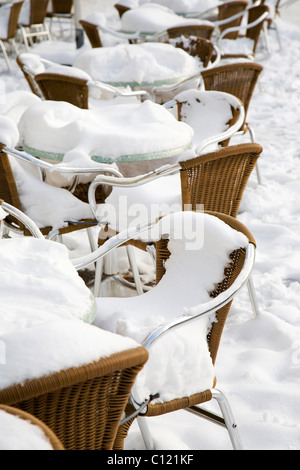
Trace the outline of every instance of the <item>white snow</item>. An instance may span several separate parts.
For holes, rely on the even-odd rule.
[[[263,183],[258,187],[254,171],[247,186],[240,209],[239,218],[252,232],[257,242],[257,253],[253,276],[260,312],[260,316],[254,320],[246,288],[240,292],[234,301],[225,327],[215,368],[218,386],[227,396],[238,424],[244,448],[251,450],[300,450],[300,423],[299,396],[300,366],[300,321],[299,310],[300,288],[299,268],[300,262],[299,181],[300,177],[299,152],[299,134],[300,62],[299,2],[286,9],[277,21],[283,49],[279,50],[274,32],[270,31],[272,53],[269,57],[260,43],[255,60],[263,65],[264,69],[250,104],[248,119],[255,131],[255,140],[264,147],[259,162]],[[225,430],[183,411],[147,420],[154,434],[157,449],[173,449],[224,450],[231,449],[231,443]],[[9,93],[16,90],[28,90],[28,86],[16,64],[12,63],[13,73],[8,74],[3,57],[0,61],[0,89]],[[133,425],[125,445],[126,449],[144,449],[137,426]],[[0,110],[5,104],[0,94]],[[144,270],[150,267],[144,263],[140,263]],[[238,144],[239,137],[231,141]],[[3,366],[0,360],[0,371]]]

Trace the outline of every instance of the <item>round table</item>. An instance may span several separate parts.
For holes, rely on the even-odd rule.
[[[187,77],[195,74],[200,71],[197,61],[185,51],[170,44],[154,42],[152,43],[130,44],[120,44],[111,47],[95,48],[85,51],[76,58],[73,65],[76,67],[85,71],[95,80],[122,87],[129,86],[134,89],[139,88],[149,88],[166,84],[173,84]]]

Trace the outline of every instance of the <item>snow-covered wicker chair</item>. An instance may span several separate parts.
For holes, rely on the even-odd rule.
[[[168,38],[171,39],[177,38],[181,36],[193,36],[200,37],[206,39],[211,40],[213,33],[215,28],[213,24],[201,24],[199,25],[189,25],[177,26],[172,28],[168,28],[166,31]]]
[[[5,44],[7,43],[12,45],[15,53],[18,54],[15,38],[16,33],[18,24],[18,20],[22,5],[23,5],[23,1],[11,3],[5,5],[0,8],[0,46],[2,50],[9,72],[11,69],[10,61],[6,49]]]
[[[147,351],[133,340],[109,333],[78,320],[62,320],[58,319],[16,331],[1,335],[1,339],[6,344],[6,364],[1,366],[0,391],[0,403],[11,406],[29,413],[47,425],[58,438],[66,450],[104,450],[121,449],[119,440],[115,442],[118,428],[134,382],[148,357]]]
[[[254,130],[247,119],[247,115],[250,103],[259,77],[263,70],[263,65],[250,61],[252,62],[235,62],[233,63],[205,69],[201,73],[205,90],[217,90],[232,94],[240,99],[244,106],[245,114],[245,119],[241,129],[241,133],[249,132],[250,136],[251,142],[255,142],[255,135]],[[258,166],[256,166],[257,179],[259,184],[261,184],[261,178]]]
[[[0,446],[2,450],[64,450],[64,448],[60,441],[50,428],[44,423],[31,414],[17,408],[0,404],[0,426],[2,433],[0,429]]]
[[[127,412],[129,421],[125,420],[118,434],[121,445],[134,416],[139,415],[138,421],[147,449],[155,449],[155,443],[148,429],[144,417],[156,416],[183,409],[208,418],[217,423],[226,426],[235,449],[241,449],[241,444],[236,424],[227,401],[223,394],[215,389],[216,381],[213,370],[222,332],[231,304],[231,300],[247,280],[253,267],[255,251],[255,242],[251,234],[243,224],[234,218],[223,214],[185,211],[176,213],[163,217],[151,233],[151,237],[158,237],[156,243],[157,285],[148,292],[140,296],[124,298],[97,298],[98,310],[94,323],[98,327],[133,338],[142,344],[149,351],[149,360],[135,382]],[[223,418],[197,406],[213,398],[217,400],[223,413]]]
[[[235,58],[233,59],[246,58],[254,60],[258,42],[261,36],[261,32],[267,28],[267,19],[269,15],[269,7],[265,4],[260,4],[252,7],[247,10],[247,22],[238,26],[234,26],[224,29],[217,40],[217,45],[221,52],[222,59]],[[267,49],[270,51],[267,34],[264,35],[267,42]],[[230,34],[236,34],[236,37],[231,38]]]

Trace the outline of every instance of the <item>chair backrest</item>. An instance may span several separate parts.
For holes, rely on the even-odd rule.
[[[122,16],[126,11],[130,10],[130,7],[128,7],[124,5],[116,3],[115,5],[114,3],[114,6],[117,10],[119,14],[119,17],[122,18]]]
[[[47,13],[47,9],[49,0],[30,0],[30,25],[43,24],[44,21]]]
[[[169,38],[176,38],[182,36],[195,36],[200,37],[211,40],[215,27],[212,25],[186,25],[184,26],[180,26],[169,28],[167,30],[167,34]]]
[[[22,72],[32,92],[36,95],[42,99],[43,95],[40,89],[35,80],[35,74],[33,70],[31,70],[27,63],[25,59],[27,53],[23,54],[21,54],[16,57],[16,61]],[[43,67],[42,63],[41,62],[41,67]],[[38,61],[38,57],[36,56],[36,57]]]
[[[192,36],[179,36],[181,37],[171,38],[168,41],[168,43],[180,48],[187,52],[192,56],[200,59],[204,68],[208,66],[213,57],[214,51],[214,44],[209,40],[202,37]]]
[[[227,2],[218,6],[218,20],[224,20],[229,18],[243,11],[245,11],[248,5],[248,0],[236,0],[234,1]],[[224,24],[219,25],[219,30],[222,31],[227,28],[235,26],[239,26],[242,22],[243,16]],[[238,32],[233,32],[224,36],[228,39],[234,39],[238,36]]]
[[[73,6],[73,0],[52,0],[52,12],[55,14],[70,14]]]
[[[89,90],[87,84],[87,80],[80,78],[60,74],[44,72],[35,76],[35,80],[42,92],[44,97],[46,100],[61,101],[65,101],[84,109],[88,109],[88,102]]]
[[[8,20],[7,36],[0,39],[5,40],[13,39],[15,36],[18,24],[18,21],[22,5],[23,5],[23,1],[19,1],[21,2],[12,3],[9,8],[10,8],[9,21]]]
[[[253,62],[237,63],[239,62],[203,70],[201,73],[203,80],[205,90],[216,90],[229,93],[239,98],[243,103],[245,111],[245,121],[246,119],[247,113],[252,95],[260,74],[263,69],[262,65]]]
[[[131,389],[138,373],[142,368],[148,357],[147,351],[142,346],[112,354],[90,363],[78,367],[74,367],[37,378],[24,381],[0,390],[0,403],[15,407],[33,415],[47,425],[56,435],[66,450],[104,450],[121,449],[115,446],[115,440],[119,424],[130,394]]]
[[[185,408],[211,399],[211,393],[209,390],[186,397],[161,403],[149,404],[147,410],[147,416],[154,416]],[[241,248],[233,251],[230,255],[231,262],[229,266],[225,268],[223,280],[216,285],[213,291],[209,292],[212,298],[216,297],[230,287],[237,278],[244,264],[246,254],[245,249]],[[211,328],[207,336],[208,345],[213,364],[215,363],[223,329],[231,306],[232,301],[216,312],[216,321],[212,323]],[[165,272],[165,264],[170,256],[170,252],[168,249],[168,239],[161,239],[156,245],[156,264],[157,282],[160,282]],[[219,213],[212,211],[206,213],[217,217],[234,229],[244,234],[248,238],[249,242],[255,246],[255,240],[249,230],[238,220],[225,214]]]
[[[213,211],[227,214],[233,217],[237,217],[239,208],[246,185],[249,178],[262,151],[262,147],[258,144],[254,143],[247,143],[224,147],[214,152],[201,155],[193,159],[179,162],[181,167],[180,174],[181,181],[182,203],[183,207],[191,207],[193,211],[203,204],[205,211]]]
[[[79,22],[83,28],[89,40],[92,47],[93,48],[102,47],[102,44],[99,31],[97,25],[90,22],[84,20],[80,20]]]
[[[0,152],[0,199],[20,210],[22,210],[21,203],[17,187],[13,172],[11,167],[8,155],[6,153]],[[13,217],[9,215],[5,220],[17,228],[23,231],[25,229],[24,225],[17,220]],[[1,145],[0,148],[1,151]]]
[[[24,420],[32,425],[33,431],[32,443],[35,447],[36,431],[34,430],[38,428],[42,433],[44,437],[41,436],[41,439],[45,439],[48,440],[50,445],[53,450],[64,450],[64,448],[60,441],[50,428],[44,423],[31,414],[17,408],[5,405],[0,405],[0,411],[8,414],[16,418],[16,429],[18,429],[18,423],[20,419]],[[13,428],[8,431],[8,438],[11,434],[13,432]],[[25,435],[24,437],[25,441],[26,439]],[[31,430],[28,428],[29,432]],[[30,438],[29,441],[30,446]],[[3,449],[3,447],[0,448]]]

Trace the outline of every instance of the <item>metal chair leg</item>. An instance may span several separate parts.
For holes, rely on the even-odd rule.
[[[137,418],[137,422],[143,439],[145,446],[147,450],[154,450],[154,442],[151,434],[149,428],[148,423],[147,423],[145,418],[138,416]]]
[[[242,450],[243,448],[241,439],[238,432],[237,425],[234,418],[228,401],[224,394],[218,390],[213,390],[212,397],[217,401],[221,411],[224,419],[225,425],[229,434],[234,450]]]
[[[259,314],[259,309],[257,300],[254,286],[252,276],[250,276],[247,281],[247,285],[251,303],[253,312],[255,318],[257,318]]]
[[[11,71],[11,67],[8,55],[4,44],[2,40],[0,40],[0,46],[1,48],[6,62],[9,72]]]
[[[143,294],[144,291],[139,272],[133,248],[131,245],[126,245],[126,249],[128,258],[133,275],[134,280],[137,293],[139,295]]]

